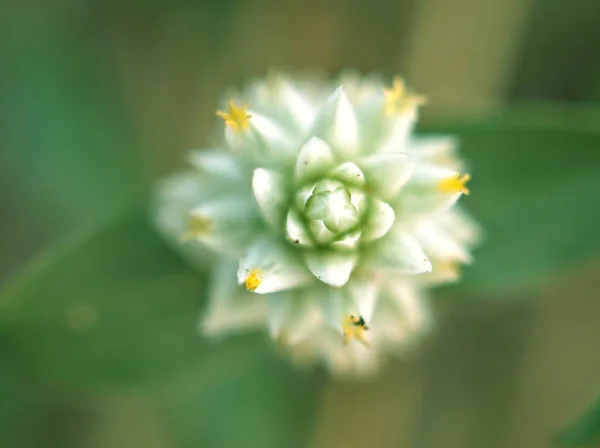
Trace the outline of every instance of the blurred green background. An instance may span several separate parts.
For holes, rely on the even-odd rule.
[[[531,448],[552,446],[563,429],[591,404],[600,387],[600,3],[596,0],[337,0],[173,1],[8,0],[0,13],[0,206],[3,229],[0,238],[0,447],[166,448],[177,447],[306,447]],[[437,331],[409,358],[393,363],[375,382],[338,382],[320,371],[296,371],[272,352],[263,335],[250,335],[215,344],[198,337],[195,330],[205,280],[163,245],[146,222],[145,206],[153,180],[180,166],[187,149],[206,145],[217,120],[214,113],[218,92],[251,77],[264,75],[271,66],[292,70],[320,67],[334,75],[348,67],[387,75],[402,74],[413,88],[430,96],[420,131],[447,131],[459,135],[473,170],[472,195],[462,202],[481,220],[488,234],[462,284],[435,292]],[[599,446],[576,425],[563,441]]]

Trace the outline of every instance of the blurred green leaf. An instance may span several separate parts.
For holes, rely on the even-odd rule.
[[[600,445],[600,397],[597,397],[595,402],[574,422],[565,430],[559,438],[559,445],[570,448],[587,447],[591,447]]]
[[[235,370],[227,370],[219,373],[227,378],[218,388],[208,388],[199,383],[193,386],[183,394],[171,394],[166,397],[163,411],[177,446],[243,447],[252,448],[275,447],[298,448],[308,446],[316,418],[320,395],[324,383],[322,375],[309,375],[298,372],[284,361],[269,357],[257,355],[259,361],[242,373]]]
[[[170,377],[204,362],[213,354],[196,331],[198,313],[201,308],[204,291],[205,276],[194,271],[164,245],[148,223],[145,214],[135,210],[95,230],[85,232],[34,263],[0,295],[0,320],[2,327],[0,346],[5,359],[14,361],[25,374],[47,381],[73,386],[102,386],[138,384]]]
[[[597,205],[598,183],[598,168],[600,164],[600,133],[597,126],[584,130],[576,117],[566,114],[551,119],[546,114],[541,121],[539,115],[527,115],[520,111],[496,118],[435,129],[457,135],[460,139],[462,153],[469,164],[474,179],[469,184],[472,194],[461,199],[462,203],[482,225],[485,235],[482,246],[475,251],[475,263],[466,268],[460,289],[495,294],[506,291],[520,291],[541,285],[547,278],[600,253],[600,240],[597,236],[597,224],[600,220],[600,209]]]

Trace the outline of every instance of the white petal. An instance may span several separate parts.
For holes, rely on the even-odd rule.
[[[409,274],[419,274],[425,272],[431,272],[432,266],[430,261],[425,254],[415,238],[406,233],[398,231],[395,231],[379,241],[371,248],[372,264],[377,267],[391,269],[400,273]]]
[[[425,298],[420,295],[413,283],[405,280],[394,280],[388,283],[387,290],[388,294],[398,311],[402,314],[403,320],[408,327],[414,331],[422,331],[429,327],[431,322],[431,314]]]
[[[464,246],[438,224],[431,221],[423,220],[416,225],[413,231],[423,249],[434,259],[458,261],[465,263],[471,262],[471,256]]]
[[[410,135],[412,131],[416,118],[416,114],[409,114],[395,118],[391,122],[391,127],[389,132],[382,140],[382,142],[376,152],[380,153],[391,152],[406,152]]]
[[[333,160],[333,153],[328,144],[319,138],[315,137],[312,137],[303,145],[299,152],[295,170],[295,176],[297,181],[301,181],[309,177],[317,175],[328,170]]]
[[[347,235],[342,239],[335,242],[331,244],[333,248],[355,249],[360,241],[361,239],[361,232],[357,231]]]
[[[299,127],[304,130],[308,128],[313,122],[316,116],[317,112],[316,108],[310,103],[304,95],[300,93],[296,87],[291,82],[283,81],[282,90],[282,97],[287,109],[292,116]]]
[[[354,254],[345,254],[331,252],[327,253],[311,253],[307,254],[306,259],[307,264],[311,272],[321,281],[335,287],[341,287],[348,281],[357,261],[357,256]]]
[[[201,175],[211,175],[220,178],[227,178],[228,181],[233,180],[237,182],[244,176],[244,171],[235,156],[228,152],[221,150],[198,150],[192,152],[189,157],[189,161],[194,167],[198,169]]]
[[[355,114],[351,104],[341,87],[330,97],[336,102],[334,120],[331,139],[338,150],[344,153],[355,153],[358,147],[358,126]],[[337,98],[335,97],[337,93]]]
[[[304,292],[281,293],[271,294],[267,296],[267,301],[269,312],[269,322],[271,337],[277,339],[283,336],[285,344],[297,344],[312,335],[318,325],[322,325],[322,320],[318,307],[314,301],[307,299],[306,294]],[[285,297],[281,296],[285,293]]]
[[[235,281],[236,266],[234,262],[225,261],[218,264],[210,277],[211,281],[207,294],[208,298],[208,304],[200,324],[201,331],[208,335],[215,336],[220,334],[245,331],[254,328],[263,326],[267,319],[267,308],[264,298],[239,289]]]
[[[348,293],[358,313],[364,318],[367,323],[372,320],[375,305],[379,291],[379,286],[378,281],[364,277],[361,277],[353,280],[347,284]]]
[[[259,168],[253,172],[252,186],[254,195],[259,206],[264,216],[268,223],[276,227],[281,225],[285,211],[285,201],[284,194],[286,190],[282,176],[280,174],[270,170]]]
[[[193,233],[188,230],[181,235],[186,239],[195,239],[217,252],[235,257],[241,256],[251,239],[260,228],[260,221],[253,204],[245,198],[230,197],[206,202],[194,208],[189,215],[191,219],[197,218],[206,221],[206,229]]]
[[[375,240],[384,236],[391,228],[395,220],[395,213],[392,207],[385,203],[377,199],[373,199],[369,210],[368,211],[369,214],[366,225],[367,230],[365,231],[363,236],[365,241]]]
[[[253,130],[259,136],[261,141],[269,147],[271,151],[276,150],[275,152],[280,151],[282,148],[289,149],[291,141],[284,129],[274,121],[262,115],[252,111],[250,111],[252,117],[250,122]]]
[[[362,165],[365,171],[369,185],[376,194],[385,199],[395,197],[412,175],[415,165],[415,158],[404,153],[396,152],[387,152],[389,153],[377,154],[369,157],[364,160]]]
[[[300,219],[297,212],[293,209],[289,211],[286,222],[286,235],[290,241],[296,244],[312,246],[313,244],[312,240],[307,230],[306,230],[304,222]]]
[[[336,235],[328,229],[325,225],[322,220],[314,220],[309,222],[309,229],[313,237],[317,242],[322,243],[330,242]]]
[[[423,217],[435,215],[448,211],[458,200],[462,195],[462,193],[447,194],[433,192],[429,193],[407,193],[402,195],[401,202],[402,211],[407,215],[413,215]]]
[[[261,238],[251,245],[246,254],[240,261],[237,275],[238,283],[242,284],[247,282],[250,276],[254,275],[258,281],[253,293],[262,294],[291,289],[307,284],[312,280],[310,274],[282,244],[268,238]]]
[[[315,186],[305,187],[301,188],[296,194],[294,202],[296,207],[301,210],[304,210],[307,201],[313,193]]]
[[[364,185],[365,177],[363,173],[359,167],[354,163],[350,162],[346,162],[338,167],[331,173],[333,177],[342,181],[348,184],[356,186],[360,186]]]
[[[343,90],[340,86],[327,100],[323,106],[318,117],[315,121],[315,125],[312,134],[322,137],[333,147],[334,151],[344,154],[354,154],[358,149],[358,126],[354,110]]]
[[[437,163],[441,162],[444,158],[452,157],[458,144],[456,136],[445,136],[436,136],[418,137],[411,139],[408,148],[408,152],[422,159],[429,160]]]
[[[346,316],[356,310],[352,310],[352,305],[348,296],[343,294],[341,290],[332,290],[325,293],[325,296],[318,303],[321,308],[321,311],[326,322],[334,329],[341,334],[343,334],[343,323]]]

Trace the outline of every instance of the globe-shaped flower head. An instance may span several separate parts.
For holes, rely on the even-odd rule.
[[[433,283],[457,278],[456,264],[470,262],[468,247],[476,238],[477,228],[467,216],[453,207],[460,196],[468,193],[469,175],[462,172],[462,163],[456,158],[453,138],[412,139],[411,132],[424,97],[409,93],[399,78],[389,87],[376,80],[345,76],[338,86],[276,77],[250,85],[242,94],[233,96],[217,114],[224,121],[224,138],[217,148],[194,152],[191,157],[192,171],[166,181],[159,196],[157,222],[167,236],[180,244],[188,256],[210,258],[214,270],[208,307],[200,323],[204,333],[214,335],[264,326],[297,360],[322,360],[335,372],[373,373],[384,351],[396,351],[428,328],[429,315],[420,291]],[[212,249],[210,254],[199,251],[197,244]]]

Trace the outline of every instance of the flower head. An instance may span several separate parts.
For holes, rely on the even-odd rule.
[[[429,285],[457,279],[457,264],[471,262],[468,250],[477,238],[477,226],[454,205],[461,195],[470,193],[465,184],[471,176],[463,173],[453,139],[444,136],[417,140],[410,135],[425,97],[408,93],[399,77],[390,88],[379,81],[348,77],[339,85],[294,81],[278,76],[267,81],[254,83],[239,96],[228,101],[229,112],[216,112],[226,122],[222,148],[192,153],[192,171],[167,181],[159,195],[156,221],[167,237],[189,245],[191,239],[212,250],[214,269],[208,307],[200,323],[204,334],[213,335],[263,326],[296,360],[321,361],[338,373],[372,373],[385,352],[394,352],[426,331],[430,319],[422,293]]]

